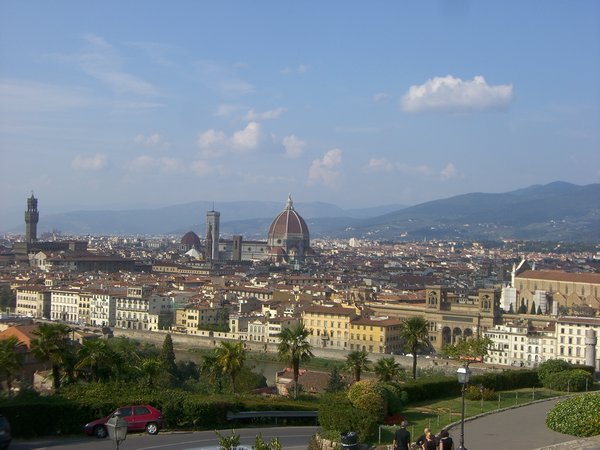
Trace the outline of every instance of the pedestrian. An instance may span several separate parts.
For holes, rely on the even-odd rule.
[[[415,442],[420,448],[424,443],[425,442],[427,433],[430,432],[430,429],[426,427],[424,430],[423,434],[419,436]]]
[[[431,433],[432,432],[428,431],[425,436],[425,440],[422,445],[422,449],[425,450],[436,450],[436,443],[434,437]]]
[[[393,444],[394,446],[394,450],[410,450],[410,433],[406,429],[408,422],[406,421],[402,421],[401,426],[395,433],[394,438]]]
[[[455,450],[455,449],[452,438],[449,435],[448,431],[444,429],[440,433],[439,450]]]

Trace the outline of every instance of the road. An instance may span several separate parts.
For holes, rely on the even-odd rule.
[[[218,445],[218,439],[214,431],[205,431],[201,432],[176,432],[160,433],[155,436],[144,434],[136,434],[128,435],[126,440],[120,446],[120,450],[156,450],[160,449],[175,450],[188,450],[214,447]],[[284,427],[255,429],[249,428],[234,430],[241,438],[241,445],[252,447],[256,436],[260,431],[265,442],[269,442],[273,437],[278,437],[285,450],[306,450],[308,443],[319,427]],[[16,441],[10,446],[10,450],[40,450],[47,449],[55,450],[62,449],[111,450],[115,449],[115,444],[108,439],[99,439],[83,436],[79,437],[60,438],[35,441]],[[231,435],[231,430],[222,430],[219,432],[225,436]]]
[[[555,432],[547,428],[545,421],[546,413],[560,400],[554,399],[485,416],[465,423],[465,447],[470,450],[494,448],[500,448],[508,450],[531,450],[550,445],[575,440],[575,437]],[[459,448],[460,438],[460,424],[451,430],[451,435],[455,443],[455,447]]]

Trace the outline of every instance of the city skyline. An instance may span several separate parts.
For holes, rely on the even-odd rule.
[[[179,204],[200,200],[237,201],[256,199],[281,202],[290,191],[297,202],[326,201],[344,208],[399,204],[410,205],[471,192],[503,192],[560,180],[582,185],[600,182],[600,87],[600,5],[596,2],[509,2],[477,3],[471,2],[387,3],[322,3],[162,2],[110,2],[83,4],[69,1],[51,5],[43,2],[4,2],[0,7],[0,145],[3,170],[0,203],[5,228],[22,222],[23,199],[33,192],[44,199],[41,214],[87,209],[124,209]]]

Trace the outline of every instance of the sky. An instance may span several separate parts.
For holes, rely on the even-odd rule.
[[[0,230],[21,223],[31,191],[39,200],[40,215],[77,210],[146,208],[204,200],[219,202],[253,200],[285,201],[290,192],[295,202],[324,201],[349,209],[390,204],[411,205],[470,192],[503,192],[560,180],[582,185],[600,182],[600,2],[596,1],[262,1],[113,1],[0,1]]]

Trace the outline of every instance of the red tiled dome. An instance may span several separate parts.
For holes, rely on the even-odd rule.
[[[181,244],[184,245],[188,246],[191,248],[201,249],[201,242],[197,234],[192,231],[190,231],[184,235],[181,240]]]
[[[271,254],[278,259],[282,258],[287,259],[284,255],[288,255],[292,252],[300,258],[304,257],[305,253],[310,247],[309,231],[305,221],[294,209],[291,197],[289,197],[285,208],[273,221],[269,229],[267,243],[270,249]]]

